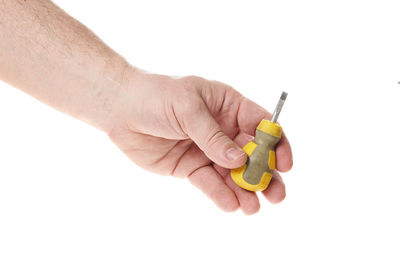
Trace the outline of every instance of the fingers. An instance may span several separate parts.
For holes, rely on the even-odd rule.
[[[255,192],[251,192],[244,189],[238,186],[232,179],[230,174],[230,170],[214,164],[214,167],[220,175],[224,177],[226,183],[232,190],[236,195],[239,202],[240,207],[246,215],[250,215],[254,214],[258,212],[260,208],[260,203],[258,198]],[[238,145],[242,147],[253,139],[253,137],[244,133],[240,133],[234,140]]]
[[[250,215],[254,214],[258,212],[260,208],[260,203],[258,198],[255,192],[248,191],[238,186],[232,179],[229,172],[229,174],[225,177],[225,181],[227,185],[231,188],[236,195],[239,202],[240,207],[242,210],[246,215]]]
[[[202,166],[206,166],[211,164],[211,160],[202,152],[198,146],[193,143],[192,143],[191,147],[179,158],[174,169],[172,170],[171,175],[171,176],[178,177],[186,177],[197,169]]]
[[[250,135],[254,136],[256,128],[262,119],[271,119],[271,114],[251,100],[243,98],[239,108],[238,115],[237,119],[240,130]]]
[[[194,104],[186,114],[183,126],[187,134],[212,161],[226,168],[235,168],[244,164],[247,158],[247,156],[244,151],[225,134],[218,123],[213,118],[205,104],[201,101],[200,103]]]
[[[238,186],[232,179],[230,175],[230,171],[226,169],[214,164],[214,168],[222,175],[225,177],[225,182],[235,193],[239,202],[240,207],[245,214],[250,215],[258,212],[260,208],[260,203],[256,193],[248,191]],[[270,183],[269,187],[263,193],[266,198],[272,203],[278,203],[282,201],[285,197],[285,186],[279,174],[276,171],[273,178]],[[253,137],[243,132],[241,132],[234,140],[238,145],[243,146],[252,140],[253,140]]]
[[[229,171],[225,179],[227,184],[236,194],[240,204],[240,207],[245,214],[248,215],[254,214],[258,212],[260,208],[260,203],[258,198],[255,192],[248,191],[238,186],[232,179]],[[236,137],[234,141],[241,147],[252,141],[254,137],[243,132],[240,132]]]
[[[239,208],[239,203],[234,192],[226,185],[219,174],[210,166],[206,166],[198,169],[191,174],[188,178],[191,183],[198,188],[206,195],[221,209],[228,212],[234,211]]]
[[[286,191],[285,186],[281,177],[278,172],[274,172],[273,178],[272,179],[267,189],[262,192],[262,193],[271,203],[275,204],[279,203],[285,199],[286,195]]]
[[[263,119],[271,119],[271,114],[261,107],[252,101],[245,99],[241,103],[238,115],[238,124],[241,131],[249,135],[255,135],[255,131],[259,123]],[[285,172],[290,170],[293,164],[292,152],[290,144],[284,132],[280,141],[276,148],[277,164],[277,169],[282,172]]]
[[[276,152],[277,160],[276,165],[277,163],[277,169],[281,172],[286,172],[290,170],[292,168],[293,164],[293,159],[291,147],[289,142],[284,132],[283,131],[282,136],[282,137],[276,148]]]

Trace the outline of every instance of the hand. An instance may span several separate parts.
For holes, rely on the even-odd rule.
[[[230,169],[239,167],[246,162],[247,156],[241,148],[252,139],[256,128],[261,119],[272,117],[269,113],[253,102],[247,99],[229,86],[219,82],[206,80],[199,77],[174,78],[166,76],[151,74],[129,68],[121,87],[114,119],[115,123],[109,135],[113,142],[136,164],[146,169],[159,174],[180,177],[187,177],[191,183],[200,189],[215,202],[218,207],[225,211],[234,211],[240,207],[246,215],[258,212],[260,205],[257,195],[253,192],[246,191],[235,184],[230,176]],[[292,163],[292,155],[290,145],[284,134],[276,149],[277,161],[277,170],[282,172],[290,170]],[[285,199],[285,186],[279,174],[276,171],[268,188],[261,193],[272,203],[277,203]]]
[[[136,70],[85,27],[69,16],[50,1],[1,1],[0,10],[0,32],[8,38],[0,38],[0,78],[23,90],[41,101],[90,124],[108,133],[113,141],[135,162],[144,168],[161,174],[182,177],[189,177],[190,181],[212,199],[222,210],[231,211],[241,207],[246,214],[254,213],[260,208],[256,194],[242,189],[235,185],[230,177],[229,169],[240,166],[246,162],[246,154],[239,148],[249,141],[257,125],[262,118],[268,118],[270,114],[226,85],[196,77],[189,77],[177,79],[165,76],[144,73]],[[289,170],[292,164],[291,149],[284,135],[277,149],[277,168],[280,172]],[[285,196],[285,188],[280,176],[276,173],[269,187],[263,194],[272,202],[280,202]]]

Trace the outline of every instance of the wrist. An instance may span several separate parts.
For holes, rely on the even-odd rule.
[[[138,70],[129,64],[125,59],[118,55],[117,55],[106,62],[106,66],[97,74],[98,77],[92,89],[93,91],[93,102],[87,106],[87,112],[81,116],[78,115],[79,119],[83,120],[108,134],[112,129],[114,125],[117,121],[119,116],[121,106],[123,105],[123,100],[126,89],[132,74]]]

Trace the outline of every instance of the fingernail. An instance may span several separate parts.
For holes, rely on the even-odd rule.
[[[230,160],[235,160],[239,158],[244,156],[245,154],[245,153],[242,149],[235,147],[230,147],[226,152],[226,157]]]

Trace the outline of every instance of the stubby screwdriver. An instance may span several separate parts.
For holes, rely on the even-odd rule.
[[[277,144],[280,140],[282,135],[282,127],[277,122],[277,120],[287,96],[287,92],[282,92],[280,99],[272,116],[271,120],[262,120],[256,129],[256,132],[254,140],[245,145],[243,149],[248,156],[247,162],[242,166],[236,169],[231,169],[231,175],[236,184],[245,189],[251,191],[261,191],[267,188],[272,178],[276,163],[275,148]]]

